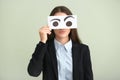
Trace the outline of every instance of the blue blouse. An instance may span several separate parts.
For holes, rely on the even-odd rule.
[[[60,43],[60,42],[55,39],[54,41],[55,45],[57,59],[58,71],[58,80],[73,80],[73,74],[72,76],[73,70],[72,72],[73,68],[72,64],[73,66],[72,61],[72,41],[70,40],[65,44],[64,45]]]

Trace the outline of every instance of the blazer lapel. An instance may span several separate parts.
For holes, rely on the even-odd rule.
[[[57,60],[55,48],[54,44],[54,40],[51,40],[53,41],[49,42],[49,51],[52,61],[52,63],[54,71],[56,78],[56,80],[58,79],[58,75],[57,64]]]
[[[73,65],[73,80],[78,80],[78,76],[79,72],[78,69],[79,67],[78,62],[79,56],[78,58],[79,54],[79,49],[77,44],[73,42],[72,43],[72,53]],[[77,65],[78,65],[78,66],[77,67]]]

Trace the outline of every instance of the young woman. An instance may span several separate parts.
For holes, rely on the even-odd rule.
[[[33,54],[29,64],[28,67],[28,72],[31,76],[35,76],[36,77],[40,75],[41,71],[43,71],[43,80],[93,80],[93,75],[91,62],[89,49],[88,46],[82,43],[81,42],[79,38],[77,33],[77,29],[58,29],[50,30],[48,26],[42,26],[44,27],[40,28],[39,33],[40,37],[40,41],[37,45]],[[58,6],[54,8],[51,13],[50,16],[61,16],[72,15],[71,11],[66,7],[64,6]]]

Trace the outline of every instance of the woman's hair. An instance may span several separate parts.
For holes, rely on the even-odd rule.
[[[56,13],[61,12],[62,12],[68,15],[72,15],[72,13],[67,7],[63,6],[58,6],[56,7],[51,11],[50,16],[54,16]],[[69,38],[73,40],[72,41],[79,43],[82,43],[80,39],[79,38],[77,31],[77,29],[71,29],[71,30],[69,34]],[[49,35],[48,36],[48,40],[51,39],[53,39],[55,36],[55,34],[53,30],[51,31],[53,32]]]

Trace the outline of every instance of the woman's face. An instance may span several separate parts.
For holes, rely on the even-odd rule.
[[[69,32],[70,34],[70,29],[56,29],[54,30],[55,36],[55,37],[60,39],[63,38],[68,38]],[[60,12],[57,13],[56,12],[54,16],[66,16],[66,13]]]

